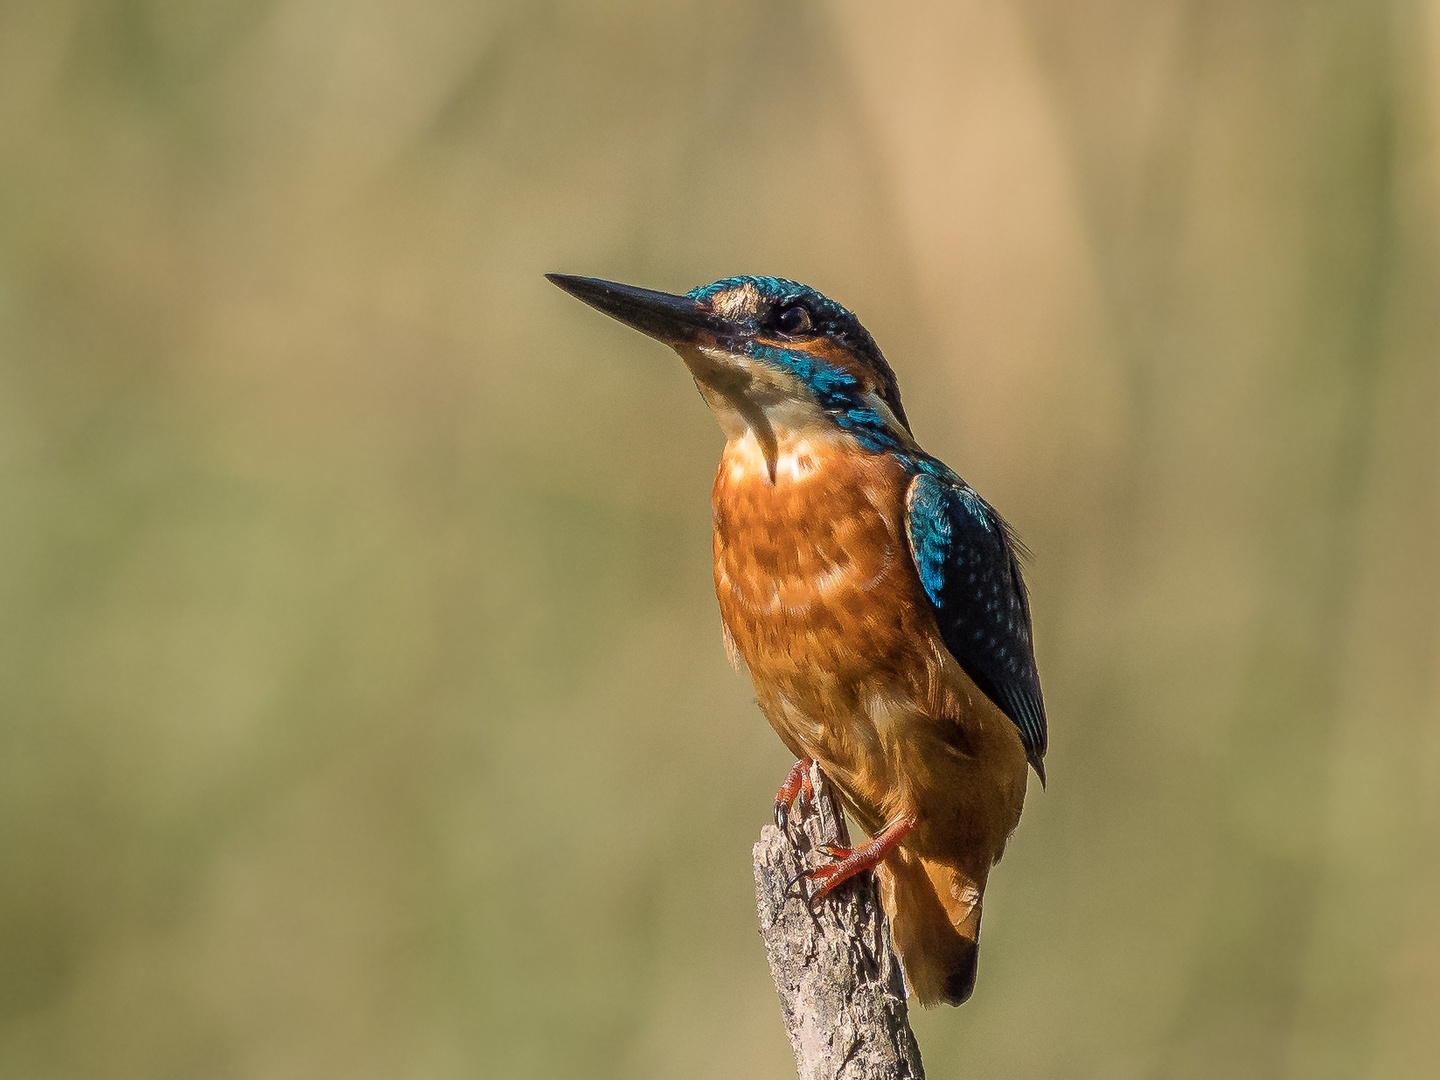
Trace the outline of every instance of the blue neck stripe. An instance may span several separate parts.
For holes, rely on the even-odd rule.
[[[881,416],[870,406],[863,401],[858,380],[848,372],[803,353],[751,342],[749,350],[751,356],[786,371],[798,379],[813,394],[820,405],[841,428],[851,433],[864,448],[873,452],[898,449],[902,444]]]

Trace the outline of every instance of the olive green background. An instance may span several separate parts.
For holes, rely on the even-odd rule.
[[[979,988],[972,1003],[915,1018],[931,1078],[1399,1078],[1436,1076],[1440,1031],[1440,5],[1432,0],[733,0],[481,0],[0,0],[0,1076],[20,1078],[726,1078],[793,1074],[751,907],[749,851],[789,760],[723,656],[710,576],[708,496],[721,437],[674,356],[546,285],[543,271],[586,273],[675,290],[744,271],[801,278],[858,311],[897,368],[916,435],[1009,515],[1029,545],[1038,648],[1052,726],[1049,793],[1037,790],[989,892]]]

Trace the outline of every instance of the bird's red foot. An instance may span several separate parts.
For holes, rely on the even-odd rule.
[[[812,907],[846,881],[862,872],[876,867],[913,829],[916,823],[914,818],[900,818],[889,825],[867,843],[858,847],[827,846],[820,849],[836,861],[800,873],[792,882],[804,879],[816,887],[807,899],[807,904]]]
[[[810,774],[813,759],[801,759],[793,765],[775,798],[774,814],[776,825],[783,830],[786,826],[789,811],[798,796],[805,802],[813,801],[814,792]]]

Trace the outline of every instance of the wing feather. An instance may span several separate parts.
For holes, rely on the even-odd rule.
[[[1029,605],[1019,561],[1020,546],[999,514],[955,474],[937,463],[925,462],[930,468],[915,475],[907,492],[906,523],[911,552],[923,588],[930,601],[947,648],[979,688],[1016,724],[1031,764],[1044,782],[1043,758],[1047,748],[1047,728],[1042,694],[1034,657]]]

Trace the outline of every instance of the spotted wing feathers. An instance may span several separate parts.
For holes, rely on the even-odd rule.
[[[1034,658],[1028,600],[1017,556],[1017,545],[999,514],[957,476],[937,464],[914,477],[907,492],[906,523],[912,556],[924,590],[932,604],[945,645],[978,687],[1017,725],[1029,760],[1043,782],[1047,732],[1042,694]]]

